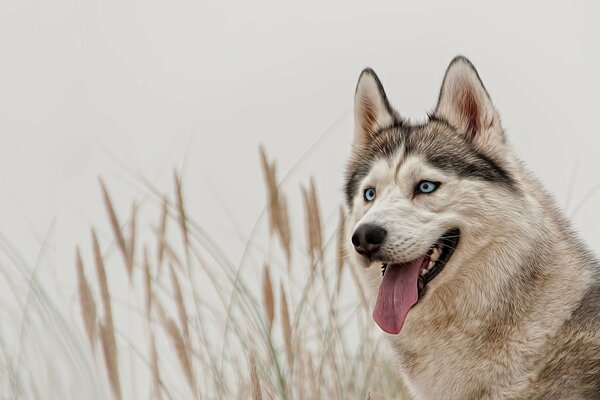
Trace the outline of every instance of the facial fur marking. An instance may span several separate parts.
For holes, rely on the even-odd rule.
[[[400,169],[404,162],[405,158],[406,157],[400,157],[400,158],[397,163],[395,168],[394,177],[396,178],[399,174]]]
[[[359,189],[358,185],[363,178],[367,176],[374,162],[379,159],[389,160],[403,145],[405,136],[401,123],[379,133],[373,138],[369,146],[357,149],[355,148],[354,153],[347,167],[345,191],[347,205],[351,208],[352,200]]]
[[[430,164],[440,169],[453,172],[458,176],[478,179],[495,183],[501,183],[512,190],[516,190],[516,185],[513,178],[493,157],[483,153],[472,143],[446,121],[432,120],[425,125],[414,130],[412,134],[406,137],[406,154],[422,154]]]
[[[373,139],[369,146],[361,149],[355,149],[353,156],[347,167],[347,178],[345,188],[346,202],[351,208],[352,200],[357,192],[359,183],[369,172],[374,161],[378,159],[386,159],[389,163],[401,149],[402,155],[396,167],[396,175],[407,155],[412,154],[423,155],[427,161],[437,168],[453,172],[459,176],[465,178],[477,179],[501,184],[514,191],[518,190],[515,181],[505,169],[493,158],[483,153],[467,140],[462,138],[459,132],[446,121],[435,118],[422,125],[413,125],[401,124],[380,132]]]
[[[481,179],[487,181],[503,184],[512,190],[516,189],[514,181],[510,175],[493,160],[485,155],[478,152],[473,152],[474,159],[469,161],[456,155],[449,156],[441,155],[433,155],[428,157],[428,161],[433,165],[439,169],[453,171],[459,176]]]

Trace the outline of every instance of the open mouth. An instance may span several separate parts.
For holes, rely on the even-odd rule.
[[[382,273],[383,277],[373,315],[374,319],[385,332],[396,334],[400,332],[408,312],[426,292],[427,284],[433,280],[444,268],[450,259],[459,242],[460,234],[459,229],[451,229],[444,234],[429,250],[426,254],[412,261],[404,263],[388,263],[382,265]]]
[[[459,229],[453,229],[446,232],[429,250],[426,255],[422,257],[423,261],[420,266],[420,270],[417,283],[418,291],[418,297],[421,298],[425,292],[426,285],[436,277],[446,265],[455,249],[458,244],[460,233]],[[393,268],[402,268],[404,264],[386,264],[381,265],[382,273],[384,277],[388,267]]]

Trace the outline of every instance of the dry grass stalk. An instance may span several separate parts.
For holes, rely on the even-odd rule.
[[[183,271],[183,262],[172,247],[168,242],[165,242],[165,251],[168,256],[169,260],[172,261],[175,266],[177,266],[180,271]]]
[[[150,360],[152,383],[152,395],[154,399],[158,400],[162,398],[161,394],[160,385],[160,377],[158,359],[154,334],[151,331],[150,336]]]
[[[189,254],[189,234],[187,224],[187,219],[183,199],[181,179],[175,170],[174,175],[175,188],[176,196],[176,204],[178,212],[178,218],[179,224],[182,234],[186,255]],[[189,261],[189,255],[188,258]]]
[[[290,371],[292,366],[292,355],[293,357],[292,348],[292,337],[290,319],[287,300],[285,290],[282,282],[280,288],[280,297],[281,317],[281,321],[286,355]]]
[[[279,210],[280,214],[279,221],[280,221],[279,230],[280,237],[288,268],[289,269],[291,262],[291,235],[289,219],[288,211],[287,200],[284,194],[280,192],[279,199]]]
[[[163,197],[161,219],[159,227],[157,233],[158,240],[157,255],[159,271],[162,264],[163,259],[165,250],[164,245],[166,241],[165,237],[166,235],[166,231],[168,216],[168,205],[166,197]]]
[[[158,314],[159,318],[163,323],[164,324],[167,319],[167,315],[158,297],[153,297],[153,308]]]
[[[184,338],[181,334],[174,320],[168,317],[158,298],[154,298],[153,305],[154,308],[157,312],[170,339],[179,362],[186,378],[188,384],[193,392],[194,398],[198,398],[197,384],[193,370],[189,349],[186,345]]]
[[[318,255],[320,259],[323,259],[323,248],[322,229],[320,212],[320,208],[318,204],[317,193],[315,183],[313,178],[311,176],[310,183],[310,189],[309,193],[310,197],[311,208],[313,224],[312,232],[315,237],[315,251]]]
[[[133,265],[129,264],[129,259],[127,247],[123,234],[120,227],[119,221],[104,182],[100,178],[100,183],[105,206],[109,215],[110,222],[117,245],[121,253],[125,263],[129,277],[131,278]]]
[[[306,386],[308,382],[306,374],[306,352],[302,352],[297,352],[296,359],[296,364],[299,368],[297,369],[298,373],[297,393],[298,393],[297,397],[301,399],[306,399]]]
[[[258,374],[256,363],[254,359],[250,353],[249,358],[249,362],[251,379],[252,393],[252,400],[262,400],[262,393],[261,386]]]
[[[145,300],[146,316],[150,338],[150,363],[152,383],[152,398],[158,400],[162,398],[162,395],[160,389],[160,376],[158,362],[158,357],[156,349],[156,344],[154,334],[152,330],[151,319],[151,314],[153,303],[152,276],[151,278],[150,263],[147,249],[144,245],[143,254],[144,280],[146,297]]]
[[[345,258],[345,246],[344,244],[346,240],[345,233],[345,223],[346,217],[344,211],[342,207],[340,207],[338,229],[337,233],[336,260],[336,293],[339,295],[342,276]]]
[[[178,315],[181,324],[183,328],[184,337],[187,343],[189,343],[189,332],[188,319],[180,284],[175,272],[174,268],[172,264],[170,264],[170,275],[175,297],[175,302]]]
[[[186,347],[183,336],[181,334],[175,322],[171,318],[167,318],[164,324],[173,346],[187,381],[195,397],[197,397],[197,385],[193,371],[190,355]]]
[[[146,316],[149,322],[151,317],[152,301],[152,279],[150,269],[150,265],[147,248],[148,247],[144,246],[143,253],[144,278],[144,283],[146,296],[145,300]]]
[[[308,378],[307,380],[311,383],[311,387],[312,399],[320,399],[320,389],[319,380],[315,373],[312,355],[309,351],[307,354]]]
[[[126,249],[127,251],[127,260],[126,262],[132,272],[133,268],[135,259],[136,234],[136,224],[137,210],[137,206],[134,201],[132,205],[130,224],[129,243],[128,241]],[[134,282],[131,279],[130,282]]]
[[[301,187],[302,194],[305,213],[306,238],[307,244],[307,252],[310,257],[310,263],[313,267],[318,256],[316,250],[316,243],[314,234],[314,227],[312,205],[310,200],[310,196],[307,189],[303,187]]]
[[[104,311],[105,319],[112,324],[112,313],[109,289],[104,265],[104,261],[101,253],[98,239],[94,229],[92,229],[92,242],[97,275]]]
[[[307,230],[307,234],[308,252],[311,258],[311,265],[314,265],[316,260],[322,260],[323,256],[323,246],[321,220],[314,180],[311,178],[310,184],[308,189],[301,187],[305,212],[305,218]]]
[[[311,207],[308,193],[306,189],[301,185],[301,189],[304,207],[305,213],[306,238],[307,244],[307,252],[310,257],[310,264],[314,265],[315,258],[314,249],[314,239],[311,234],[312,223],[311,218]]]
[[[149,362],[152,398],[167,397],[171,390],[160,377],[169,367],[157,352],[157,333],[154,318],[160,321],[171,344],[180,365],[178,375],[182,375],[196,398],[215,393],[218,398],[234,398],[241,395],[258,399],[284,396],[300,398],[331,398],[340,394],[335,391],[341,387],[347,388],[347,398],[364,398],[363,386],[331,384],[357,379],[361,368],[348,370],[345,357],[350,354],[343,341],[342,326],[338,323],[336,297],[324,292],[330,314],[329,322],[321,319],[322,315],[302,314],[298,325],[310,324],[318,321],[326,333],[314,338],[322,353],[311,353],[308,348],[303,348],[295,326],[291,325],[295,307],[294,296],[297,288],[290,279],[287,294],[282,283],[278,300],[275,292],[272,266],[265,265],[262,278],[262,293],[265,318],[271,333],[278,311],[287,365],[280,370],[281,362],[275,363],[272,357],[256,358],[256,354],[249,355],[248,364],[229,348],[222,350],[222,359],[218,354],[208,353],[206,373],[195,375],[194,369],[200,370],[204,362],[195,358],[190,339],[199,325],[188,319],[185,307],[181,280],[186,272],[183,257],[174,251],[181,244],[197,258],[193,230],[188,231],[180,177],[175,175],[176,200],[170,203],[163,197],[162,214],[154,231],[158,239],[155,262],[148,259],[148,250],[138,240],[137,247],[143,254],[137,253],[135,259],[129,250],[136,247],[135,237],[142,229],[140,217],[133,210],[130,227],[123,230],[119,229],[119,222],[106,188],[101,181],[105,203],[119,251],[127,250],[126,264],[131,278],[134,263],[138,263],[144,268],[145,304],[148,326],[149,346],[146,350]],[[96,310],[95,337],[90,334],[90,321],[85,321],[87,333],[101,346],[112,391],[118,399],[122,396],[120,384],[129,385],[128,381],[120,381],[118,358],[121,354],[117,348],[105,269],[97,238],[93,232],[95,258],[102,303],[94,304],[91,294],[90,299]],[[261,157],[269,202],[271,236],[278,236],[290,267],[291,243],[287,200],[277,184],[275,163],[269,160],[261,148]],[[321,219],[315,183],[312,178],[302,191],[306,216],[308,246],[312,261],[323,261],[323,241]],[[336,280],[334,288],[324,277],[325,290],[335,289],[334,293],[340,293],[344,266],[343,232],[344,216],[341,209],[337,237]],[[172,298],[177,308],[178,317],[166,313],[160,302],[164,293],[157,291],[164,288],[159,278],[162,264],[168,268],[173,289]],[[175,217],[174,213],[178,214],[180,235],[179,243],[167,242],[168,217]],[[78,253],[78,270],[82,310],[86,309],[83,291],[89,292],[81,258]],[[350,269],[364,307],[367,303],[358,270]],[[304,290],[307,304],[320,301],[323,291]],[[234,382],[240,382],[239,390],[226,386],[230,382],[220,369],[220,362],[232,376]],[[250,332],[236,331],[232,334],[261,335],[252,324]],[[215,343],[205,338],[199,345],[209,348]],[[249,381],[246,365],[250,368],[250,387],[241,383]],[[364,354],[370,354],[372,346],[365,345]],[[215,280],[214,286],[225,285],[224,281]],[[271,340],[263,335],[257,340]],[[369,377],[368,385],[374,387]],[[119,348],[126,344],[119,342]],[[275,301],[279,302],[277,311]],[[255,287],[251,291],[261,290]],[[161,196],[156,189],[155,194]]]
[[[114,340],[114,334],[111,328],[106,324],[100,324],[100,340],[102,345],[106,368],[110,385],[116,399],[122,399],[119,374],[117,366],[117,351]]]
[[[165,255],[181,270],[182,268],[183,262],[169,243],[163,235],[162,237],[160,233],[156,228],[151,228],[156,235],[163,253]],[[160,268],[161,263],[158,270],[157,274],[159,277],[161,273]]]
[[[77,247],[76,254],[76,263],[78,282],[78,289],[81,306],[82,316],[88,337],[93,350],[95,350],[96,336],[97,332],[96,309],[96,305],[89,285],[85,277],[83,263],[80,252],[79,247]]]
[[[269,268],[268,264],[264,264],[262,284],[263,294],[263,300],[265,312],[267,319],[269,334],[271,331],[274,318],[274,295],[272,286],[272,282],[270,276]]]
[[[268,196],[269,220],[269,224],[271,232],[272,233],[277,230],[279,224],[278,219],[280,215],[279,208],[279,199],[278,197],[279,193],[277,189],[276,176],[275,169],[276,171],[275,163],[269,163],[263,146],[260,146],[259,150],[260,152],[261,164],[265,181],[265,185],[267,189]]]
[[[287,263],[289,268],[291,257],[291,239],[289,219],[287,207],[287,202],[284,195],[278,189],[276,178],[276,167],[275,162],[269,163],[263,147],[261,145],[260,151],[261,164],[267,190],[270,232],[275,233],[279,236],[286,258]]]
[[[369,309],[368,303],[363,285],[359,276],[358,275],[358,270],[357,272],[355,268],[348,268],[354,281],[356,285],[358,290],[361,303],[364,309],[367,310]]]
[[[97,236],[94,230],[92,230],[92,240],[94,256],[97,274],[104,311],[105,324],[101,324],[100,331],[101,341],[104,351],[105,360],[108,376],[115,395],[120,400],[121,394],[117,358],[117,349],[114,330],[113,320],[110,296],[103,258],[101,253]]]

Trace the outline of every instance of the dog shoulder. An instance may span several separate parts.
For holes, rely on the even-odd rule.
[[[542,367],[536,378],[531,381],[526,398],[540,399],[549,398],[573,398],[577,396],[582,399],[597,399],[600,395],[600,279],[594,279],[578,306],[556,335],[549,340],[542,354]],[[600,268],[600,265],[596,264],[596,268]]]

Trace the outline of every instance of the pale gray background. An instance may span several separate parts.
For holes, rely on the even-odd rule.
[[[333,223],[341,196],[343,165],[352,135],[352,97],[357,77],[364,66],[372,66],[382,79],[392,103],[404,115],[419,119],[434,107],[443,73],[449,61],[457,54],[467,55],[477,67],[501,115],[512,143],[561,204],[591,247],[600,251],[600,171],[598,114],[600,86],[599,3],[594,1],[448,2],[258,1],[44,1],[0,0],[0,232],[11,241],[30,264],[36,264],[44,237],[49,242],[49,274],[40,274],[63,298],[76,299],[73,281],[74,247],[78,244],[89,250],[89,226],[97,226],[103,239],[111,238],[96,178],[102,175],[123,215],[133,200],[142,201],[145,192],[126,171],[148,178],[164,191],[171,191],[173,165],[183,170],[189,213],[226,244],[233,258],[239,257],[243,243],[266,202],[256,147],[261,143],[278,161],[280,177],[301,159],[285,187],[300,222],[298,183],[305,183],[309,175],[316,176],[324,217]]]
[[[350,148],[352,96],[356,79],[362,67],[371,66],[378,72],[394,105],[405,115],[420,118],[434,106],[443,71],[454,54],[465,54],[476,64],[500,112],[511,139],[526,160],[570,214],[577,210],[574,220],[589,244],[600,249],[600,224],[598,184],[600,130],[597,126],[600,59],[597,1],[459,2],[453,5],[424,2],[333,2],[79,1],[43,1],[4,0],[0,2],[0,227],[31,263],[35,261],[40,241],[55,220],[59,266],[70,269],[73,245],[81,241],[91,223],[106,227],[96,177],[103,176],[123,210],[142,193],[118,177],[124,172],[115,160],[121,160],[168,191],[173,165],[180,165],[188,148],[184,176],[193,214],[221,236],[238,230],[246,235],[265,202],[256,149],[260,142],[278,159],[283,174],[333,125],[325,141],[299,171],[317,176],[324,207],[331,212],[340,198],[341,165]]]

